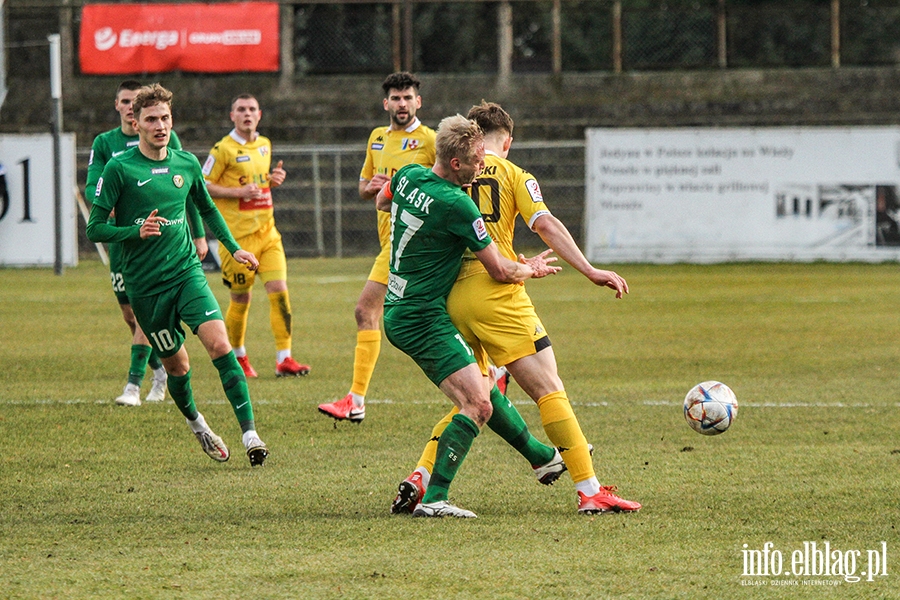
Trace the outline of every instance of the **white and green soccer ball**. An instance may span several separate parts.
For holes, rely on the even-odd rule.
[[[706,381],[695,386],[686,395],[683,406],[685,419],[693,430],[704,435],[717,435],[726,431],[737,417],[738,411],[738,404],[734,392],[726,385],[717,381]]]

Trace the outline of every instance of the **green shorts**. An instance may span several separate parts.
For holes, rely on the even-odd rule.
[[[446,309],[446,304],[443,299],[429,304],[413,306],[407,305],[385,307],[384,318],[384,327],[386,336],[391,343],[414,360],[434,384],[439,386],[442,381],[451,374],[476,362],[474,352],[451,322]]]
[[[199,325],[212,320],[223,320],[221,310],[208,284],[204,273],[199,268],[192,271],[189,277],[164,292],[155,295],[131,299],[132,308],[138,322],[154,349],[162,359],[176,354],[185,341],[185,333],[181,326],[183,321],[195,335]]]
[[[122,243],[108,243],[108,250],[110,275],[112,287],[119,304],[129,304],[130,301],[126,294],[124,281],[122,271],[121,257],[122,253]]]

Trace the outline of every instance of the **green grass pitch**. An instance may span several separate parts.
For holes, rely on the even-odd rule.
[[[897,265],[835,264],[619,265],[632,290],[621,302],[568,268],[555,277],[527,285],[554,343],[561,374],[594,454],[598,479],[645,505],[638,514],[585,517],[575,514],[575,493],[568,474],[550,489],[538,485],[527,464],[488,430],[479,436],[451,491],[451,499],[479,514],[473,521],[411,519],[387,514],[397,483],[411,471],[432,426],[450,406],[412,362],[384,341],[363,424],[337,423],[317,413],[316,404],[342,397],[348,389],[355,336],[353,309],[371,260],[291,260],[288,278],[294,314],[294,356],[313,366],[308,378],[276,379],[267,301],[260,285],[255,290],[247,346],[260,378],[249,382],[260,433],[273,452],[265,468],[252,470],[240,447],[240,432],[208,358],[195,337],[188,340],[197,405],[235,453],[222,465],[206,458],[171,401],[129,409],[112,404],[124,384],[130,341],[101,264],[89,260],[57,277],[49,270],[0,269],[0,598],[494,598],[900,598],[900,393],[900,272]],[[713,378],[732,386],[741,405],[738,419],[726,434],[707,438],[688,429],[680,403],[692,385]],[[793,575],[792,559],[809,543],[830,544],[838,567],[848,570],[857,550],[856,576],[870,567],[870,549],[888,558],[876,575],[863,577]],[[536,408],[514,383],[509,392],[537,436],[546,441]],[[769,541],[766,566],[782,558],[781,575],[745,575],[747,556],[759,557]],[[213,274],[209,282],[223,304],[227,293]]]

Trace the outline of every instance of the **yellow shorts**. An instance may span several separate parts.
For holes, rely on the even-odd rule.
[[[286,280],[286,260],[281,236],[276,227],[272,226],[236,240],[242,249],[252,252],[257,258],[260,264],[256,272],[251,271],[242,264],[236,261],[223,244],[219,244],[218,251],[221,262],[223,282],[233,293],[243,293],[251,290],[257,274],[264,282],[282,280]]]
[[[390,246],[388,245],[382,247],[382,249],[376,258],[369,275],[367,279],[374,282],[380,283],[386,286],[388,282],[390,254]]]
[[[485,273],[480,273],[456,281],[448,297],[447,308],[453,323],[476,353],[480,366],[482,361],[477,348],[482,347],[496,365],[502,366],[521,358],[531,355],[550,344],[547,333],[523,285],[499,283]]]

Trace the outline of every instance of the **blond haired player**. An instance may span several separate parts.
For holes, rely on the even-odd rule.
[[[551,442],[558,448],[575,483],[579,513],[626,512],[640,510],[641,504],[618,497],[614,486],[601,486],[594,473],[589,446],[573,411],[558,372],[550,340],[523,285],[501,283],[491,278],[477,259],[470,253],[465,256],[456,282],[447,300],[447,307],[452,321],[475,352],[480,365],[485,370],[488,356],[498,365],[505,366],[522,388],[538,405],[543,426]],[[485,168],[473,184],[470,192],[484,218],[488,232],[504,256],[514,259],[513,240],[516,216],[520,215],[551,249],[596,285],[615,289],[617,299],[629,291],[626,281],[614,272],[597,269],[588,262],[561,221],[555,218],[544,203],[539,184],[533,175],[506,159],[512,140],[513,120],[498,104],[483,102],[469,110],[468,118],[478,122],[485,134]],[[451,411],[435,428],[414,473],[400,484],[392,510],[401,505],[411,511],[422,497],[432,472],[439,440],[456,411]]]
[[[390,125],[373,129],[367,142],[365,162],[360,173],[359,194],[362,199],[373,200],[381,189],[400,168],[413,163],[431,167],[435,162],[435,132],[420,122],[416,115],[423,102],[419,93],[420,81],[411,73],[399,72],[387,76],[382,85],[385,96],[383,106],[390,116]],[[352,385],[348,394],[339,401],[319,405],[319,411],[338,420],[346,419],[358,423],[365,418],[365,397],[380,351],[382,337],[380,327],[389,274],[390,236],[390,215],[378,211],[378,228],[381,251],[375,261],[356,306],[357,342],[355,350]]]
[[[286,279],[287,265],[281,236],[275,225],[271,190],[284,182],[286,175],[280,160],[271,172],[272,145],[269,139],[259,134],[257,128],[262,115],[257,99],[249,94],[241,94],[232,101],[230,117],[236,127],[213,147],[203,167],[203,172],[209,192],[239,245],[255,254],[261,262],[257,273],[264,283],[270,306],[270,322],[276,345],[276,377],[307,375],[311,368],[294,360],[291,355],[292,335],[292,315]],[[245,346],[245,336],[252,289],[256,274],[234,259],[221,244],[219,250],[223,281],[230,291],[230,301],[225,317],[229,340],[246,377],[257,377],[257,373],[250,363]]]

